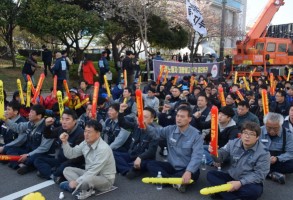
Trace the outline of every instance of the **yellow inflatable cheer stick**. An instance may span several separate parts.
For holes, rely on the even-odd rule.
[[[20,79],[17,79],[17,85],[19,93],[20,100],[21,102],[20,101],[21,105],[25,105],[24,99],[22,86],[21,81]]]
[[[60,118],[62,118],[63,110],[64,112],[64,107],[62,97],[62,92],[61,91],[57,91],[57,97],[59,108]]]
[[[4,89],[2,80],[0,80],[0,119],[5,119],[4,114],[4,108],[5,106],[4,103],[5,105],[4,100]]]
[[[30,107],[31,103],[31,93],[32,89],[31,89],[32,87],[32,83],[28,81],[27,84],[27,88],[26,103],[26,107]]]
[[[80,108],[85,104],[88,102],[89,102],[89,98],[87,98],[85,99],[81,102],[75,106],[75,109],[79,109]]]
[[[147,178],[143,178],[142,181],[143,183],[154,184],[182,184],[182,178],[163,178],[149,177],[145,177]],[[193,183],[193,180],[190,180],[189,184]]]
[[[107,93],[109,99],[111,96],[111,94],[108,81],[106,75],[104,75],[104,80],[105,86]]]
[[[216,186],[204,188],[200,190],[200,194],[204,195],[208,195],[216,193],[225,192],[229,191],[232,187],[232,184],[228,183],[226,184],[224,184]]]
[[[34,192],[36,193],[31,193],[23,197],[22,200],[45,200],[45,197],[39,192]]]

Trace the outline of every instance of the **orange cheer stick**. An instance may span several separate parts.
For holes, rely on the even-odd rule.
[[[173,81],[173,85],[176,85],[178,77],[178,75],[176,75]]]
[[[137,110],[138,116],[138,122],[139,128],[145,128],[143,116],[143,109],[142,94],[141,90],[137,89],[135,93],[136,95]]]
[[[195,77],[192,75],[190,81],[190,91],[189,91],[191,95],[193,92],[193,90],[195,81]]]
[[[275,90],[274,77],[273,73],[270,73],[270,92],[271,96],[274,96],[275,94]]]
[[[28,74],[27,77],[28,82],[31,82],[31,86],[32,94],[34,95],[36,91],[36,90],[34,86],[30,76]]]
[[[222,107],[226,106],[226,103],[223,89],[224,88],[220,87],[218,88],[219,92],[219,96],[221,104]]]
[[[41,88],[42,88],[43,82],[45,78],[45,76],[43,72],[40,76],[37,86],[36,90],[32,99],[32,102],[35,103],[38,96],[39,96]]]
[[[241,101],[244,101],[245,100],[243,96],[239,90],[237,91],[236,92],[237,96],[239,97]]]
[[[204,79],[203,81],[203,85],[206,87],[207,87],[207,83]]]
[[[253,80],[253,78],[252,80],[253,76],[253,75],[256,71],[256,66],[253,71],[250,71],[249,79],[252,84]]]
[[[93,98],[92,105],[92,109],[91,111],[92,115],[92,119],[96,119],[96,112],[98,100],[99,84],[99,82],[95,82],[94,87]]]
[[[22,156],[8,155],[0,155],[0,161],[18,161],[21,157]]]
[[[127,81],[127,71],[125,69],[123,73],[124,81],[124,85],[126,88],[128,84]]]
[[[263,111],[265,117],[267,115],[269,111],[268,98],[267,94],[267,90],[263,89],[262,90],[261,94],[262,92],[262,97]]]
[[[66,80],[63,80],[63,84],[68,98],[71,99],[72,98],[69,90],[68,84]]]
[[[213,155],[217,157],[218,157],[218,108],[216,106],[212,106],[211,111],[211,144],[213,151],[210,153]]]
[[[168,72],[168,70],[167,68],[164,76],[163,86],[164,85],[167,83]]]
[[[57,75],[54,75],[53,84],[53,97],[56,98],[57,94]]]
[[[165,67],[164,65],[163,65],[160,70],[159,76],[158,76],[157,80],[157,84],[161,83],[160,82],[160,80],[164,71]]]

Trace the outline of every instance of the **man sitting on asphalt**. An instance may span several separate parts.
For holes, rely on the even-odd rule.
[[[213,186],[229,183],[232,185],[231,189],[227,192],[222,192],[211,197],[227,199],[244,199],[255,200],[260,197],[263,191],[263,182],[269,172],[270,164],[270,156],[264,145],[259,140],[261,132],[259,125],[254,122],[245,122],[241,129],[241,138],[233,140],[229,140],[228,144],[218,150],[218,157],[212,155],[215,162],[222,162],[229,159],[231,164],[227,172],[217,171],[213,170],[208,172],[207,177],[208,182]],[[211,152],[214,150],[210,144],[209,151]]]
[[[53,127],[54,121],[55,121],[52,117],[48,117],[45,121],[46,127],[44,131],[44,137],[50,139],[56,139],[55,148],[59,148],[58,149],[56,158],[51,156],[43,156],[38,158],[34,161],[34,165],[38,171],[38,176],[47,179],[54,179],[55,183],[60,184],[63,180],[64,182],[63,171],[66,166],[82,167],[84,163],[83,157],[79,157],[74,159],[67,159],[64,155],[63,150],[64,149],[60,148],[62,143],[59,137],[65,131],[69,136],[68,140],[71,147],[73,147],[79,144],[85,139],[83,134],[84,130],[78,125],[77,120],[77,114],[71,109],[65,109],[62,115],[61,124],[63,126],[57,128]]]
[[[45,126],[45,121],[44,117],[45,113],[45,108],[39,104],[32,106],[29,115],[29,121],[27,122],[16,123],[9,119],[5,119],[5,125],[10,129],[18,133],[19,135],[17,139],[10,143],[4,146],[4,150],[7,155],[20,155],[19,163],[15,162],[10,162],[10,168],[18,169],[17,173],[22,175],[27,173],[33,170],[33,164],[36,158],[42,156],[50,154],[48,153],[53,153],[52,145],[54,141],[53,139],[48,139],[44,138],[43,133]],[[25,137],[25,146],[24,144],[22,137]]]
[[[8,103],[6,111],[6,117],[15,123],[26,122],[26,119],[21,116],[19,114],[21,106],[19,102],[17,101],[12,101]],[[13,141],[18,137],[18,133],[15,132],[8,128],[3,124],[5,122],[2,122],[2,125],[0,129],[0,135],[2,135],[4,143],[3,145],[9,144],[9,143]],[[5,154],[7,152],[3,152],[4,148],[5,147],[0,147],[0,153],[4,153]],[[2,145],[1,143],[0,146]]]
[[[130,144],[130,148],[128,152],[114,151],[114,159],[115,157],[117,171],[123,175],[126,175],[127,178],[132,179],[140,175],[146,171],[146,166],[149,161],[155,160],[158,142],[154,137],[155,133],[149,133],[147,130],[139,128],[136,122],[131,122],[124,118],[124,111],[127,107],[127,104],[121,104],[120,107],[118,119],[119,126],[125,129],[132,129],[131,139],[132,137],[132,143]],[[149,107],[145,107],[143,111],[144,121],[145,124],[155,127],[160,126],[153,122],[156,115],[156,111]]]
[[[167,139],[168,155],[168,162],[155,161],[151,161],[147,164],[147,168],[151,175],[151,176],[156,177],[159,171],[160,171],[163,177],[182,177],[182,184],[178,185],[173,185],[173,187],[177,189],[181,192],[185,192],[186,186],[192,178],[195,182],[198,178],[200,173],[199,169],[203,153],[203,141],[200,135],[198,130],[193,127],[189,124],[192,119],[192,109],[188,106],[180,106],[177,110],[176,121],[176,125],[170,125],[166,127],[156,127],[156,135],[161,139]],[[153,127],[147,126],[147,131]]]
[[[108,145],[100,136],[102,129],[102,125],[95,120],[91,120],[86,123],[86,126],[84,132],[84,136],[85,140],[80,144],[72,148],[68,141],[69,135],[65,132],[60,135],[60,139],[62,142],[62,147],[66,158],[71,159],[76,158],[83,155],[85,159],[85,170],[83,169],[72,167],[66,167],[63,173],[65,177],[68,181],[62,182],[59,187],[72,193],[77,195],[78,199],[85,199],[95,193],[95,190],[102,191],[108,191],[112,187],[115,180],[115,173],[116,173],[114,156],[111,149]]]
[[[285,185],[285,175],[283,174],[289,173],[293,173],[293,136],[291,132],[287,129],[282,126],[284,119],[281,114],[269,112],[264,118],[264,123],[265,125],[261,127],[262,133],[260,137],[260,141],[264,144],[269,151],[271,155],[270,162],[271,163],[270,172],[267,178],[271,178],[274,181],[278,182]]]

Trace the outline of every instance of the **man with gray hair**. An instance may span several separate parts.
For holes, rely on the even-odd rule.
[[[54,65],[50,67],[54,75],[57,75],[57,90],[59,90],[63,92],[63,80],[66,80],[67,74],[66,76],[67,70],[67,63],[65,58],[63,58],[61,53],[60,52],[56,52],[55,56],[56,60]]]
[[[285,185],[285,175],[283,174],[289,173],[293,173],[293,136],[290,131],[282,126],[284,119],[282,115],[277,113],[269,112],[264,118],[264,126],[261,127],[261,132],[260,140],[266,147],[270,152],[271,155],[270,160],[271,164],[270,168],[270,172],[267,177],[270,178],[274,181],[278,182]]]

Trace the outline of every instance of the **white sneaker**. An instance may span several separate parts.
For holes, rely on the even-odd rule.
[[[78,194],[76,195],[77,199],[85,199],[89,197],[94,194],[95,194],[95,190],[91,188],[92,189],[87,190],[83,190]]]

